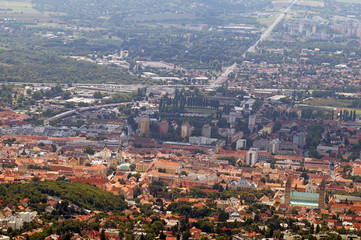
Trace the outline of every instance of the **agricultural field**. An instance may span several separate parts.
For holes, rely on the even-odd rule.
[[[318,7],[324,7],[324,2],[322,1],[306,0],[302,0],[300,1],[299,1],[297,5],[303,6]]]
[[[336,0],[337,2],[348,3],[361,4],[361,0]]]
[[[274,22],[275,18],[271,17],[269,18],[257,18],[257,20],[260,24],[265,26],[269,26]]]
[[[34,9],[30,1],[0,1],[0,12],[13,13],[31,14],[35,14],[40,13]]]
[[[352,104],[352,100],[344,99],[335,99],[317,98],[312,98],[314,99],[309,99],[304,102],[306,104],[314,106],[326,106],[339,108],[343,108],[348,107]]]

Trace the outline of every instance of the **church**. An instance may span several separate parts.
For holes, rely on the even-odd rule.
[[[289,206],[294,206],[305,207],[311,209],[325,209],[326,206],[325,201],[325,179],[322,180],[320,187],[319,193],[299,192],[295,191],[291,191],[292,183],[291,177],[289,177],[286,184],[285,191],[284,200],[284,204],[288,205]]]

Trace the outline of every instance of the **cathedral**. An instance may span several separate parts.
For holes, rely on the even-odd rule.
[[[291,191],[292,186],[292,182],[291,177],[289,177],[286,184],[285,188],[284,203],[285,204],[289,206],[296,206],[305,207],[311,209],[325,209],[326,206],[325,201],[325,179],[323,179],[320,186],[319,193],[303,192]]]

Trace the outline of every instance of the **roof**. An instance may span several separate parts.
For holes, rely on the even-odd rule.
[[[315,201],[318,201],[319,197],[319,194],[318,193],[314,193],[298,192],[292,191],[291,194],[291,201],[293,197],[294,198],[308,198],[315,199]]]

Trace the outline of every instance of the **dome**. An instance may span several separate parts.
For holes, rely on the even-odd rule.
[[[119,165],[117,168],[121,170],[129,170],[129,168],[130,164],[126,163]]]

